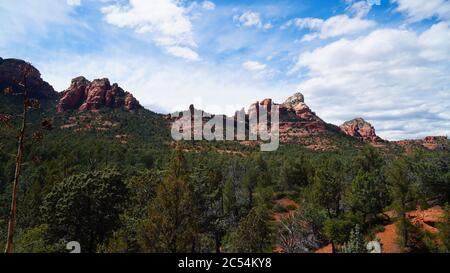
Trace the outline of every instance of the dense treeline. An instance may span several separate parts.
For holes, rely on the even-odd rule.
[[[219,154],[212,151],[188,152],[181,148],[173,150],[157,148],[151,145],[123,145],[92,135],[73,136],[68,134],[58,141],[58,137],[50,136],[35,144],[30,144],[19,194],[18,223],[15,246],[15,252],[52,252],[65,251],[65,243],[75,240],[80,242],[84,251],[91,252],[272,252],[277,247],[285,252],[311,252],[331,242],[334,251],[365,252],[365,245],[384,224],[390,221],[396,222],[399,230],[399,244],[407,251],[448,251],[448,217],[437,235],[425,234],[410,224],[406,217],[406,212],[420,206],[425,209],[430,201],[443,205],[450,200],[450,156],[448,151],[432,152],[418,151],[408,156],[384,154],[373,148],[367,147],[356,153],[314,153],[300,149],[270,153],[249,152],[246,156]],[[1,162],[1,220],[0,241],[4,242],[13,163],[5,147],[7,143],[2,143]],[[286,208],[276,205],[274,201],[285,197],[295,200],[300,206],[289,217],[279,222],[273,221],[273,212],[286,212]],[[389,210],[397,212],[395,217],[382,214]],[[435,243],[437,237],[442,238],[440,244]]]
[[[160,116],[145,110],[130,114],[119,110],[102,111],[98,113],[69,113],[56,116],[51,105],[30,113],[30,125],[26,138],[23,171],[20,179],[17,220],[14,248],[14,252],[65,252],[66,242],[79,241],[84,252],[274,252],[311,252],[329,244],[335,252],[366,252],[366,242],[376,240],[375,235],[387,223],[396,223],[399,246],[405,251],[448,252],[450,233],[448,209],[438,227],[440,231],[435,234],[427,233],[410,223],[407,216],[408,211],[437,204],[443,206],[450,201],[450,150],[430,151],[419,149],[408,155],[394,148],[376,149],[340,136],[324,136],[341,145],[336,151],[314,152],[296,144],[282,145],[277,152],[261,153],[254,147],[232,142],[185,142],[174,144],[170,139],[168,126]],[[0,126],[0,244],[4,246],[15,163],[16,139],[15,131],[7,126]],[[298,206],[282,206],[275,202],[281,199],[294,200]],[[41,121],[49,117],[53,128],[41,129]],[[76,120],[75,128],[60,129],[61,126],[72,123]],[[95,130],[95,126],[103,128],[105,124],[119,124],[102,130]],[[279,221],[275,221],[274,214],[289,215]],[[43,132],[38,139],[34,137],[36,131]],[[14,111],[8,108],[1,111]]]

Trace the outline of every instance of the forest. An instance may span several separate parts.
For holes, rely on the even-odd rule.
[[[14,240],[14,252],[65,252],[68,241],[79,241],[83,252],[156,253],[260,253],[272,252],[297,253],[313,252],[329,244],[334,252],[360,253],[367,252],[366,245],[369,241],[377,240],[376,233],[382,231],[387,224],[395,224],[397,232],[396,244],[402,252],[450,252],[450,231],[448,205],[450,198],[450,153],[448,149],[433,151],[417,149],[408,154],[399,151],[378,149],[365,144],[329,152],[311,151],[299,145],[283,145],[277,152],[263,153],[254,148],[232,143],[206,142],[182,142],[171,145],[166,131],[159,126],[154,114],[146,110],[139,114],[109,110],[91,115],[91,119],[100,116],[126,124],[116,131],[94,131],[78,132],[56,128],[45,130],[37,137],[32,124],[26,136],[23,168],[17,196],[17,225]],[[0,244],[5,245],[15,162],[16,139],[13,128],[2,125],[0,155]],[[408,212],[418,208],[425,209],[436,205],[445,208],[435,233],[426,232],[408,221]],[[136,135],[130,141],[120,143],[114,136],[124,131]],[[35,117],[30,113],[31,120],[39,119],[46,114],[41,108]],[[276,200],[290,200],[294,203],[283,207]],[[73,113],[53,119],[56,125],[59,119],[68,119]],[[240,151],[235,153],[219,153],[220,149]],[[276,220],[276,213],[287,216]],[[143,119],[149,127],[142,126]]]
[[[104,107],[97,111],[68,110],[61,113],[56,112],[57,97],[43,98],[27,97],[27,86],[18,84],[14,89],[0,85],[4,90],[0,97],[0,245],[6,245],[6,252],[29,253],[64,253],[68,242],[78,241],[84,253],[289,253],[327,252],[361,253],[372,251],[366,247],[369,242],[380,242],[383,252],[450,252],[449,204],[450,200],[450,151],[447,140],[439,149],[432,150],[416,145],[407,150],[391,142],[378,147],[337,132],[318,133],[297,142],[283,143],[275,152],[260,152],[258,145],[249,145],[236,141],[174,141],[170,136],[170,123],[165,116],[142,108],[132,111]],[[330,144],[334,149],[314,150],[305,145],[319,140]],[[433,220],[419,214],[429,209],[437,213]],[[385,237],[387,231],[392,232],[389,243]]]

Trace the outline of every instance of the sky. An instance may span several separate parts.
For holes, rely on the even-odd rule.
[[[71,79],[82,75],[91,80],[106,77],[132,93],[148,109],[162,113],[186,109],[191,104],[210,113],[230,114],[256,101],[271,98],[280,103],[295,92],[303,92],[308,105],[325,121],[338,125],[353,118],[362,117],[374,126],[381,137],[391,140],[420,138],[429,135],[450,135],[450,0],[440,0],[234,0],[0,0],[0,57],[25,59],[40,70],[43,78],[61,92],[69,87]]]

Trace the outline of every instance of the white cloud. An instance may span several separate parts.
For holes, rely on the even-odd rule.
[[[213,2],[209,1],[204,1],[202,4],[202,8],[206,10],[214,10],[216,6],[215,5]]]
[[[80,6],[81,4],[81,0],[66,0],[67,4],[71,6]]]
[[[355,17],[360,18],[364,17],[371,11],[372,5],[369,4],[368,1],[360,1],[346,0],[349,5],[346,9],[351,15]]]
[[[123,52],[109,51],[102,54],[86,55],[76,55],[70,54],[63,56],[54,56],[51,61],[47,60],[40,62],[35,62],[36,67],[41,71],[43,78],[52,84],[56,90],[63,90],[69,87],[71,79],[82,74],[89,79],[108,77],[112,82],[116,82],[126,90],[131,92],[140,102],[151,110],[168,113],[187,109],[191,103],[211,113],[219,113],[234,114],[235,111],[248,106],[256,100],[272,97],[278,101],[283,101],[289,94],[294,92],[294,86],[274,85],[267,81],[250,77],[238,69],[231,69],[221,64],[209,64],[193,62],[187,63],[181,60],[175,60],[171,62],[165,62],[149,56],[142,62],[142,56]]]
[[[390,139],[411,138],[422,137],[426,135],[448,135],[450,131],[450,80],[448,76],[450,56],[450,29],[448,23],[438,23],[420,34],[410,30],[388,29],[380,29],[353,40],[343,39],[300,55],[293,71],[306,71],[306,78],[298,87],[304,92],[312,107],[325,120],[338,124],[346,120],[360,116],[368,119],[378,130],[381,136]]]
[[[193,61],[197,61],[201,59],[200,58],[198,54],[194,51],[187,47],[183,47],[173,46],[167,48],[168,53],[169,53],[174,56],[182,58]]]
[[[243,66],[246,70],[251,71],[257,72],[262,71],[265,69],[266,69],[267,65],[265,64],[260,63],[256,61],[247,61],[243,63]]]
[[[396,11],[403,13],[407,16],[410,22],[415,22],[430,18],[435,16],[441,19],[446,20],[450,19],[450,1],[446,0],[392,0],[390,1],[398,4]]]
[[[250,11],[247,11],[240,15],[235,15],[233,18],[234,21],[239,23],[241,26],[248,27],[253,27],[260,28],[266,30],[271,28],[274,26],[269,22],[264,24],[259,13]]]
[[[269,68],[266,64],[255,61],[247,61],[242,64],[243,68],[248,71],[251,72],[254,79],[270,79],[274,77],[276,75],[280,73],[280,71],[276,69],[272,68]]]
[[[325,39],[333,37],[337,37],[347,35],[355,34],[368,29],[372,28],[376,26],[376,22],[371,20],[367,20],[357,17],[350,17],[347,15],[338,15],[329,18],[326,20],[315,18],[297,18],[292,20],[288,22],[286,26],[294,25],[300,29],[308,29],[314,32],[313,33],[305,35],[302,40],[305,41],[309,41],[313,40],[317,38],[321,39]]]
[[[71,23],[70,13],[73,7],[68,5],[65,1],[57,0],[44,0],[40,1],[30,0],[22,0],[20,1],[0,1],[0,46],[6,46],[15,42],[22,41],[28,44],[32,42],[30,38],[34,35],[39,35],[39,37],[46,37],[50,32],[49,28],[52,26],[61,25],[65,25]]]
[[[134,29],[137,33],[146,34],[150,34],[155,43],[164,48],[172,55],[190,60],[198,60],[198,54],[193,50],[198,46],[194,40],[193,27],[189,14],[190,8],[182,6],[183,2],[179,0],[154,0],[150,1],[144,0],[130,0],[129,5],[114,4],[102,8],[106,21],[111,24],[120,27],[126,27]],[[203,7],[207,9],[213,9],[214,7],[212,2],[207,1],[203,3]]]

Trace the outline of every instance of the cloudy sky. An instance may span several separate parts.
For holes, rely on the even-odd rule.
[[[450,131],[450,0],[271,0],[195,0],[0,0],[0,56],[4,58],[20,58],[32,62],[41,72],[44,78],[60,91],[68,87],[72,78],[83,75],[90,79],[107,77],[131,92],[149,109],[160,112],[184,109],[190,104],[214,113],[231,113],[255,101],[270,97],[279,103],[298,90],[305,94],[307,104],[324,120],[338,125],[354,117],[363,117],[376,127],[379,135],[388,139],[417,138],[429,135],[448,135]]]

